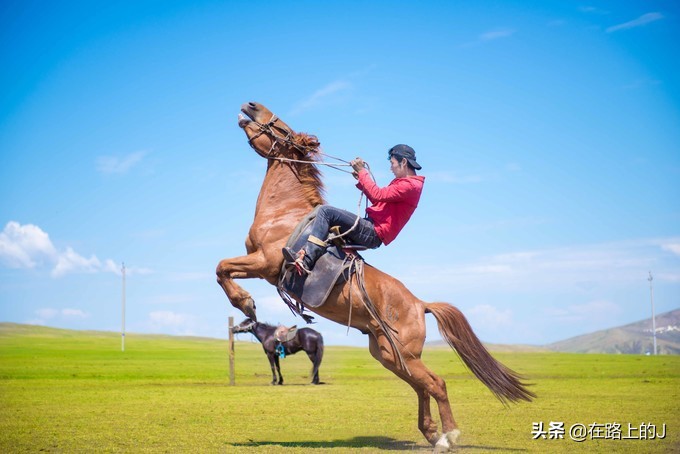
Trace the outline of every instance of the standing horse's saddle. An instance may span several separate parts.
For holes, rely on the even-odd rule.
[[[326,253],[317,260],[310,274],[298,274],[295,269],[287,270],[283,267],[279,281],[278,289],[291,297],[300,304],[314,308],[321,306],[326,300],[335,285],[346,282],[354,271],[354,261],[362,258],[354,252],[348,253],[339,244],[332,244],[326,248]],[[304,246],[311,231],[311,226],[318,210],[318,206],[300,222],[285,245],[296,251]]]
[[[288,327],[281,325],[279,325],[274,332],[274,336],[277,341],[282,343],[287,342],[293,339],[297,333],[297,326],[295,325]]]

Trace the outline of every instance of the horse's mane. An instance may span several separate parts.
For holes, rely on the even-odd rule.
[[[324,196],[324,186],[321,178],[322,176],[320,171],[316,165],[303,163],[293,163],[297,171],[298,178],[302,185],[303,189],[303,196],[314,206],[320,205],[325,203]],[[293,142],[304,155],[298,160],[313,163],[316,155],[319,151],[320,144],[316,136],[304,133],[294,133],[292,137]]]

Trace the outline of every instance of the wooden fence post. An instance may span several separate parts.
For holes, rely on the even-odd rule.
[[[234,386],[235,382],[234,360],[235,360],[234,342],[233,325],[234,321],[233,317],[229,317],[229,373],[230,385]]]

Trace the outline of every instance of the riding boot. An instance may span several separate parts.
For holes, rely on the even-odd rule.
[[[315,237],[310,236],[307,243],[304,247],[305,253],[303,259],[304,265],[308,270],[312,270],[317,260],[326,252],[327,247],[324,242],[322,247],[317,241]]]
[[[307,274],[311,273],[304,263],[303,258],[305,254],[304,248],[296,252],[290,247],[282,247],[282,252],[284,259],[285,264],[285,268],[290,271],[295,270],[300,275]]]
[[[306,244],[301,250],[296,253],[289,247],[284,247],[282,251],[287,267],[295,267],[300,274],[304,273],[309,274],[314,266],[315,262],[325,253],[327,245],[323,241],[314,236],[310,235]]]

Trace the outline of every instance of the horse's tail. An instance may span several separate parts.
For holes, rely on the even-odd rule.
[[[480,381],[504,404],[521,400],[530,401],[537,396],[527,388],[528,385],[522,382],[523,377],[505,366],[492,357],[475,334],[465,317],[458,309],[448,303],[425,303],[425,312],[433,314],[438,324],[439,331],[448,344],[454,349],[465,364]]]

